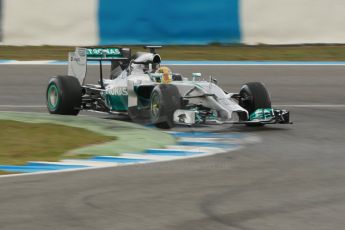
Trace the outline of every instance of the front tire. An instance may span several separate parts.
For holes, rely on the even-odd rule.
[[[82,88],[77,78],[70,76],[57,76],[52,78],[49,82],[46,93],[46,98],[48,111],[52,114],[69,115],[76,115],[80,112],[82,93]]]
[[[272,108],[271,103],[271,101],[269,93],[264,84],[260,82],[251,82],[244,85],[243,85],[240,91],[240,96],[241,98],[239,102],[239,105],[248,111],[249,115],[256,111],[257,109],[261,109]],[[262,126],[265,124],[247,124],[247,126]]]
[[[181,97],[178,90],[176,86],[172,85],[165,84],[161,84],[156,86],[153,90],[151,94],[151,104],[150,108],[151,114],[151,122],[157,127],[163,129],[169,129],[174,126],[173,117],[174,112],[181,107]]]

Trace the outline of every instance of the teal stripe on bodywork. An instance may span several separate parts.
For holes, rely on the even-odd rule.
[[[123,96],[115,95],[106,95],[106,99],[109,106],[110,106],[111,110],[116,111],[127,111],[128,109],[128,97],[127,95]]]
[[[268,120],[272,118],[274,114],[273,109],[271,108],[260,108],[258,109],[250,115],[249,119],[250,121],[257,120]]]

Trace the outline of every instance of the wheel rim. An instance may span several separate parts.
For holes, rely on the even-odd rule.
[[[48,106],[50,110],[56,110],[57,106],[59,102],[59,91],[56,85],[55,84],[51,84],[49,88],[47,94],[47,96]]]
[[[159,117],[160,105],[160,99],[158,94],[156,93],[154,93],[151,100],[151,113],[153,118],[156,119]]]

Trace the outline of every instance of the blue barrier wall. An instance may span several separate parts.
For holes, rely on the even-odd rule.
[[[99,42],[101,45],[116,44],[206,44],[214,42],[225,43],[240,43],[241,39],[240,33],[239,16],[239,0],[219,0],[215,1],[207,0],[135,0],[125,1],[99,0],[98,22],[99,24]]]
[[[0,44],[13,45],[64,45],[81,46],[88,45],[163,44],[204,44],[215,43],[238,44],[293,44],[316,43],[345,43],[345,22],[344,18],[345,4],[344,0],[248,0],[118,0],[0,0]]]

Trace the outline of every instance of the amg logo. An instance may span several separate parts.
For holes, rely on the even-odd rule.
[[[119,87],[115,88],[112,88],[108,90],[107,89],[107,93],[108,95],[117,96],[128,96],[127,88],[123,87]]]

